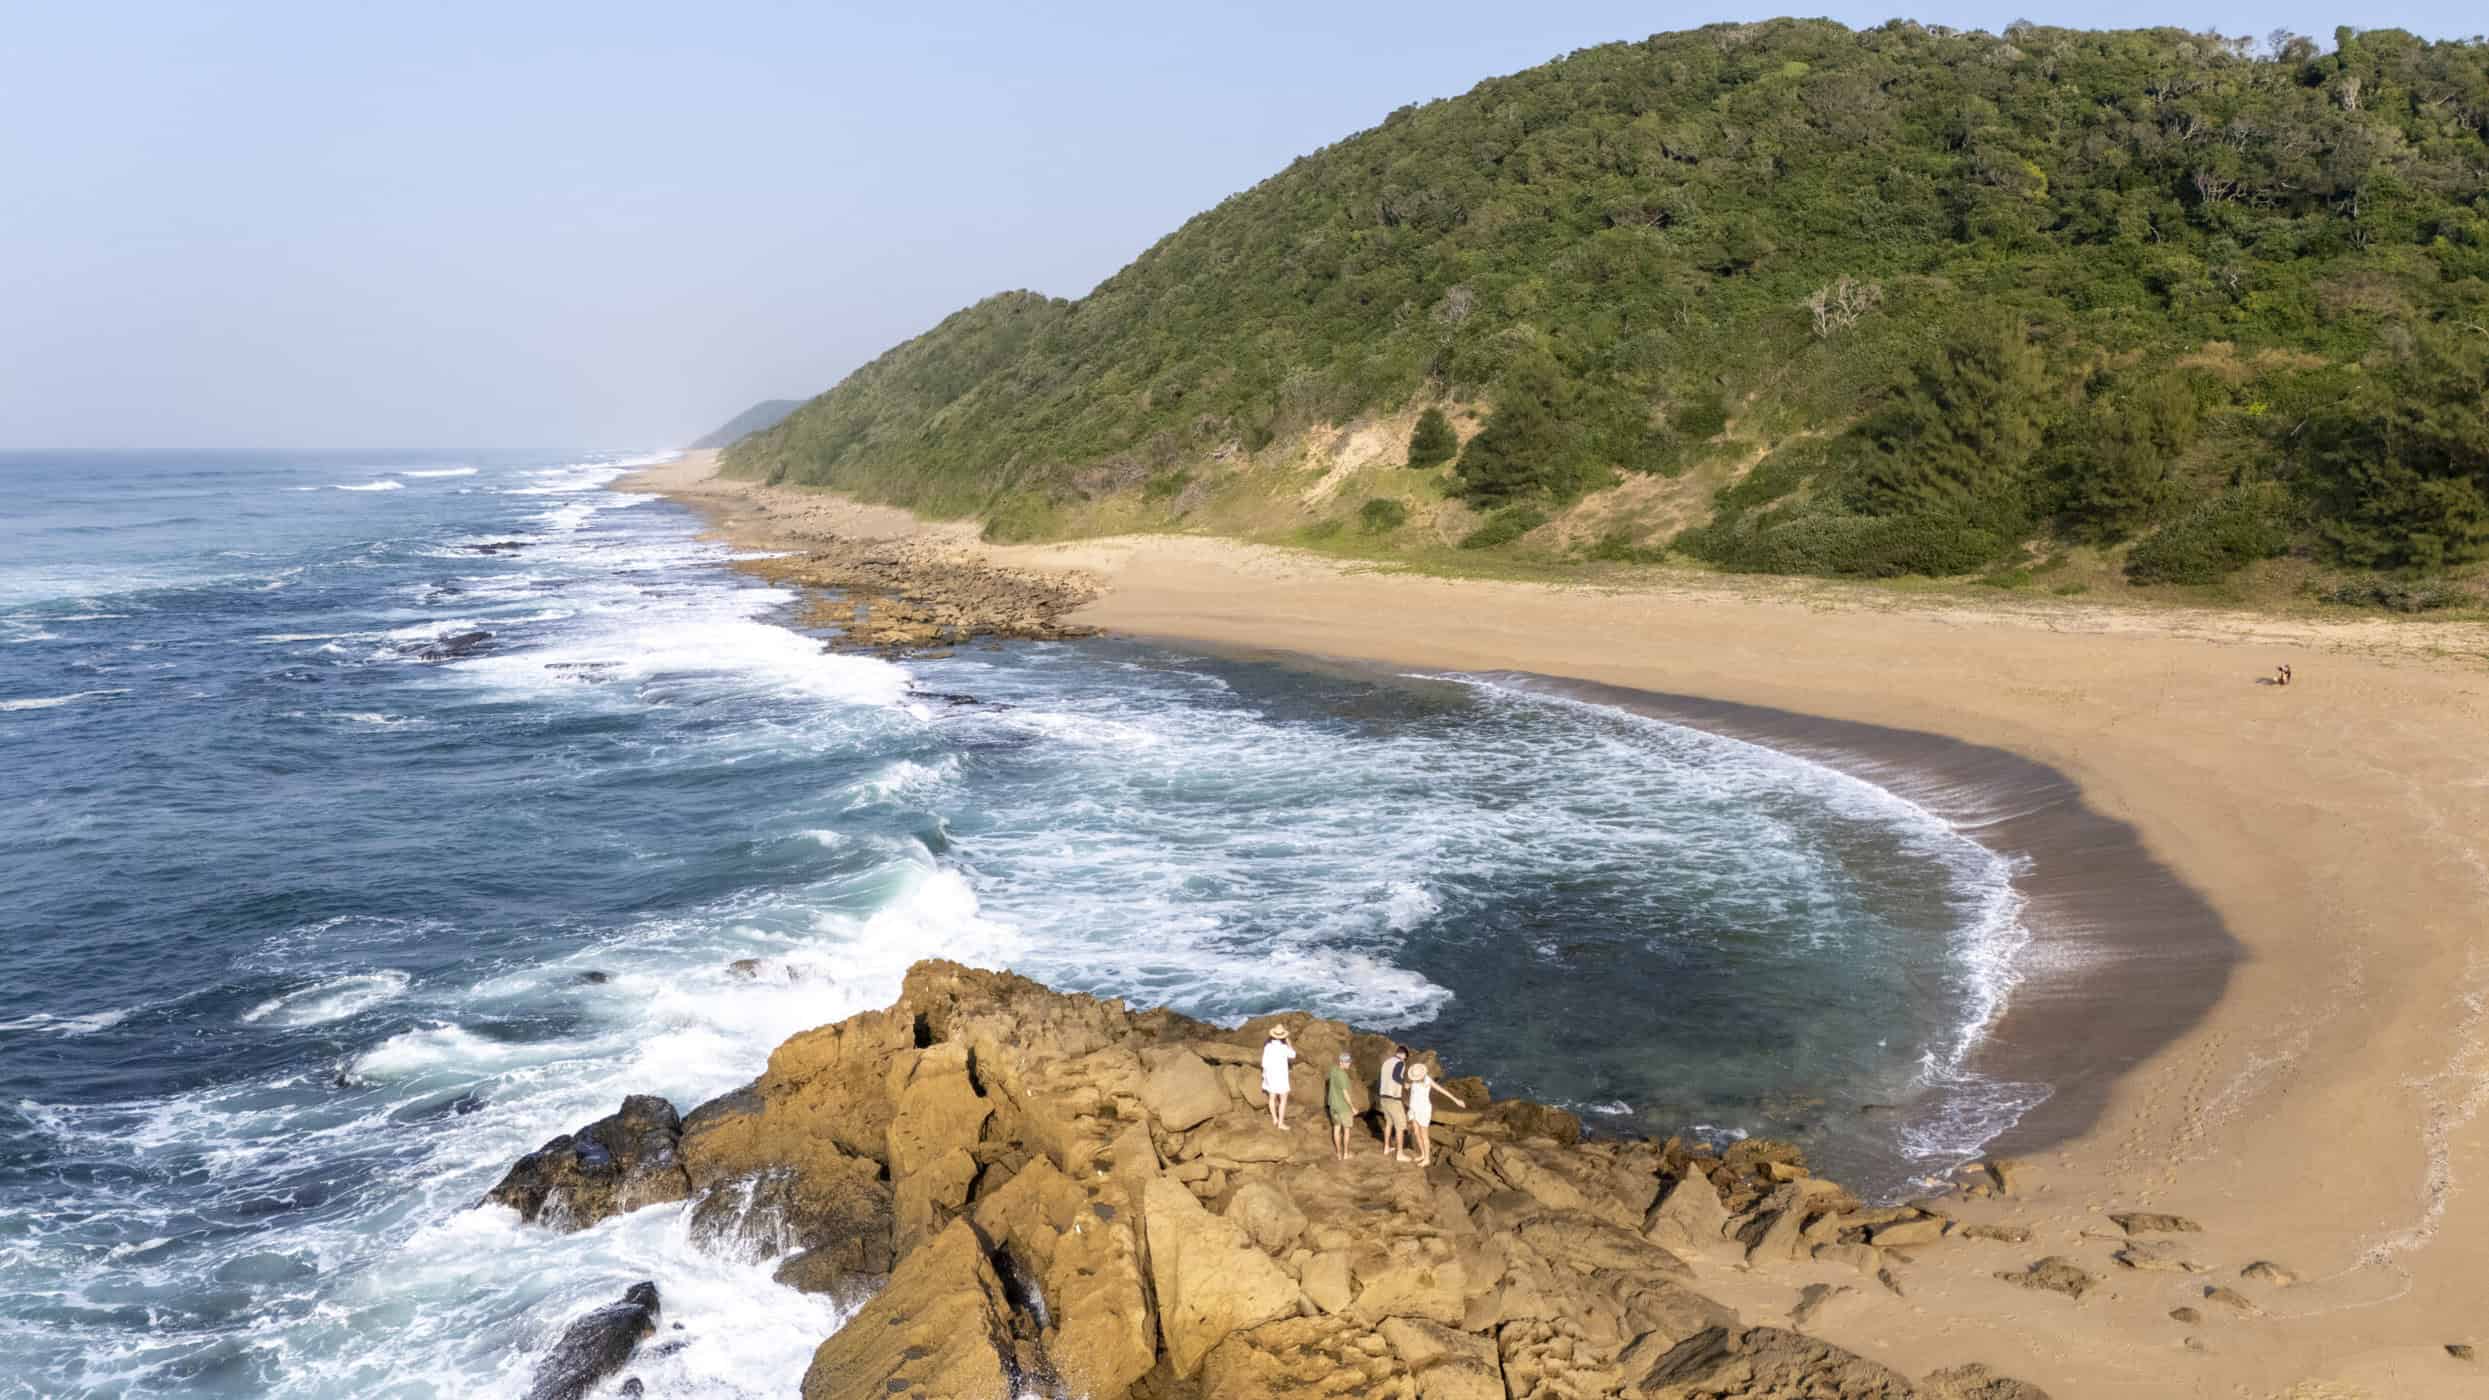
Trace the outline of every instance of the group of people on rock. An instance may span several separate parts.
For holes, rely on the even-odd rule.
[[[1432,1164],[1430,1128],[1435,1098],[1439,1096],[1464,1109],[1469,1105],[1433,1077],[1427,1063],[1413,1058],[1408,1046],[1395,1044],[1380,1066],[1375,1092],[1384,1156],[1423,1166]],[[1290,1087],[1290,1064],[1298,1055],[1284,1026],[1271,1027],[1262,1054],[1262,1084],[1274,1125],[1285,1130]],[[1326,1077],[1325,1102],[1335,1160],[1346,1160],[1353,1121],[1353,1064],[1351,1054],[1343,1049]],[[1413,1158],[1407,1150],[1412,1141],[1418,1151]]]

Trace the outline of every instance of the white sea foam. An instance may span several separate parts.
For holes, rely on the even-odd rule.
[[[404,482],[392,479],[381,479],[361,484],[336,484],[332,488],[340,491],[365,492],[396,491],[404,489]]]
[[[412,1080],[443,1076],[468,1079],[564,1059],[576,1055],[581,1047],[555,1042],[514,1042],[489,1038],[454,1024],[435,1024],[424,1029],[397,1034],[353,1061],[351,1071],[355,1077],[373,1081]]]
[[[263,1001],[242,1015],[241,1021],[293,1028],[326,1024],[348,1018],[403,995],[409,984],[408,975],[395,969],[375,973],[357,974],[331,979]]]
[[[1887,788],[1806,757],[1565,696],[1520,690],[1480,677],[1446,676],[1510,703],[1571,707],[1666,732],[1741,761],[1703,765],[1686,775],[1726,803],[1744,803],[1762,786],[1798,791],[1827,808],[1877,822],[1899,837],[1905,848],[1944,867],[1952,878],[1953,960],[1958,982],[1960,1013],[1949,1033],[1922,1051],[1918,1087],[1945,1091],[1935,1111],[1916,1116],[1902,1128],[1905,1155],[1941,1171],[1964,1160],[2047,1098],[2047,1085],[1992,1080],[1974,1071],[1971,1061],[1990,1030],[2000,1021],[2025,975],[2024,957],[2032,939],[2022,917],[2025,902],[2015,885],[2021,864],[1984,847],[1956,824]],[[1807,851],[1760,841],[1748,830],[1745,839],[1767,852],[1777,868],[1802,867],[1814,859]],[[1803,883],[1823,887],[1833,873],[1827,870]]]
[[[130,1007],[74,1016],[60,1016],[39,1012],[11,1020],[0,1022],[0,1032],[40,1032],[74,1037],[94,1034],[119,1024],[131,1014]]]
[[[1440,912],[1440,903],[1432,893],[1415,881],[1392,881],[1386,888],[1382,903],[1385,922],[1394,932],[1406,932],[1417,927]]]
[[[11,712],[52,708],[129,693],[127,687],[82,691],[56,697],[35,697],[0,700],[0,712]]]
[[[478,468],[471,466],[432,469],[414,469],[400,470],[394,474],[402,477],[423,479],[467,477],[477,474]]]

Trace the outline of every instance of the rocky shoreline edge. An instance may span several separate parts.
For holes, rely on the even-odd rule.
[[[818,492],[717,478],[714,452],[695,452],[674,463],[632,474],[613,484],[620,491],[658,494],[703,516],[710,536],[746,553],[728,561],[736,570],[809,594],[800,625],[826,633],[833,648],[913,656],[979,640],[1056,640],[1093,635],[1098,629],[1068,622],[1065,616],[1102,596],[1100,581],[1079,571],[1019,568],[997,563],[980,552],[970,526],[928,524],[896,509],[869,506]]]
[[[1439,1109],[1432,1167],[1388,1161],[1361,1127],[1346,1162],[1333,1160],[1320,1107],[1322,1070],[1348,1051],[1362,1111],[1390,1038],[1295,1012],[1227,1028],[940,960],[912,967],[896,1004],[790,1037],[754,1083],[684,1113],[649,1095],[520,1159],[487,1197],[538,1226],[572,1231],[638,1208],[680,1202],[702,1248],[774,1265],[777,1282],[836,1298],[846,1321],[818,1348],[801,1386],[805,1400],[1019,1400],[1252,1400],[1267,1396],[1400,1397],[1404,1400],[1800,1400],[2046,1400],[2040,1389],[1971,1363],[1914,1379],[1805,1334],[1813,1313],[1856,1289],[1904,1290],[1911,1265],[1963,1238],[2018,1244],[2013,1227],[1964,1225],[1939,1201],[1873,1208],[1808,1171],[1794,1146],[1751,1139],[1720,1153],[1687,1141],[1585,1141],[1573,1114],[1520,1099],[1498,1100],[1475,1078],[1444,1081],[1472,1109]],[[530,1400],[640,1391],[626,1370],[641,1339],[656,1332],[661,1280],[577,1320],[540,1364]],[[1299,1050],[1289,1128],[1271,1125],[1259,1090],[1258,1049],[1272,1025],[1287,1026]],[[1787,1273],[1796,1291],[1779,1323],[1750,1325],[1705,1280],[1748,1297],[1754,1275]],[[2096,1279],[2065,1259],[2048,1257],[1999,1276],[2077,1297]],[[2013,1193],[2017,1171],[1998,1161],[1972,1194]]]

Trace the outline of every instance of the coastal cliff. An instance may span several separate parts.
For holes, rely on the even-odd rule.
[[[1387,1160],[1361,1126],[1345,1162],[1333,1160],[1321,1109],[1323,1069],[1348,1052],[1361,1114],[1390,1039],[1296,1012],[1228,1028],[936,960],[912,967],[896,1004],[789,1038],[753,1084],[684,1113],[648,1096],[519,1160],[489,1198],[548,1228],[575,1229],[639,1206],[687,1201],[693,1237],[712,1250],[776,1263],[776,1279],[856,1309],[815,1354],[801,1389],[807,1400],[1044,1396],[1181,1400],[1317,1395],[1445,1400],[1744,1397],[2031,1400],[2043,1392],[1972,1364],[1913,1379],[1797,1330],[1847,1284],[1808,1284],[1782,1325],[1753,1325],[1706,1286],[1801,1266],[1899,1292],[1905,1264],[1961,1230],[1932,1204],[1872,1208],[1807,1171],[1795,1147],[1747,1140],[1720,1154],[1684,1141],[1584,1141],[1574,1116],[1458,1077],[1444,1082],[1470,1108],[1438,1110],[1431,1168]],[[1287,1130],[1271,1125],[1260,1090],[1257,1050],[1272,1026],[1287,1026],[1299,1051]]]

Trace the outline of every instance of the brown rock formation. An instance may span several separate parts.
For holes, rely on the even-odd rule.
[[[1790,1331],[1750,1327],[1699,1291],[1700,1269],[1834,1260],[1889,1280],[1872,1233],[1941,1249],[1947,1220],[1917,1207],[1865,1209],[1783,1143],[1742,1142],[1722,1157],[1685,1142],[1583,1141],[1570,1114],[1493,1099],[1485,1083],[1459,1080],[1472,1109],[1436,1119],[1437,1163],[1423,1171],[1379,1156],[1364,1137],[1346,1162],[1331,1159],[1313,1069],[1345,1050],[1369,1081],[1388,1041],[1298,1013],[1227,1029],[938,961],[911,969],[896,1006],[790,1038],[755,1083],[695,1110],[666,1138],[672,1110],[654,1099],[530,1155],[495,1194],[595,1209],[689,1196],[694,1235],[709,1248],[780,1260],[780,1281],[870,1302],[821,1346],[803,1383],[805,1400],[1002,1400],[1026,1392],[1104,1400],[1254,1400],[1281,1396],[1400,1397],[1404,1400],[1597,1397],[2026,1400],[2037,1394],[1997,1377],[1943,1374],[1917,1388],[1896,1373]],[[1287,1024],[1306,1057],[1288,1130],[1275,1127],[1256,1103],[1254,1062],[1266,1025]],[[583,1191],[575,1140],[634,1145],[613,1183]],[[658,1190],[660,1146],[671,1152],[672,1196]],[[1815,1306],[1853,1290],[1818,1284]]]

